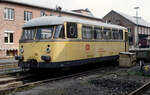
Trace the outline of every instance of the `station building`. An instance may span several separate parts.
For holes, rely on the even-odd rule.
[[[22,27],[24,24],[26,22],[34,18],[42,16],[51,16],[55,15],[56,16],[60,16],[75,17],[87,20],[102,21],[102,20],[93,16],[91,12],[87,9],[83,10],[83,8],[81,13],[81,9],[79,10],[74,10],[70,11],[61,9],[60,7],[52,8],[45,6],[44,6],[37,4],[32,4],[30,3],[26,0],[0,0],[0,58],[8,57],[17,55],[18,53],[19,40],[22,32]]]
[[[141,18],[138,19],[138,23],[137,25],[137,21],[135,17],[133,16],[128,15],[123,13],[112,10],[113,11],[111,11],[103,17],[103,21],[107,23],[115,24],[123,26],[127,28],[129,33],[129,42],[130,48],[134,48],[138,46],[139,47],[149,47],[150,45],[150,23]]]

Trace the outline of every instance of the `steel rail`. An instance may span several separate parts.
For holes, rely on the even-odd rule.
[[[1,61],[0,65],[5,65],[14,64],[18,64],[18,62],[4,62],[2,63]]]
[[[0,81],[0,85],[5,84],[10,82],[19,81],[26,78],[35,76],[30,74],[29,75],[16,77],[17,78],[13,77],[12,78],[12,79]],[[8,76],[5,77],[4,75],[4,78],[11,78],[11,76],[6,77]],[[3,77],[2,76],[2,78],[3,78]]]
[[[150,89],[150,81],[148,82],[139,88],[135,90],[129,94],[127,95],[144,95],[142,93],[146,91],[149,87]]]
[[[92,70],[84,72],[73,74],[59,77],[47,79],[45,80],[35,81],[37,82],[26,83],[20,86],[8,88],[2,89],[0,90],[0,94],[4,95],[8,92],[15,92],[19,89],[22,89],[28,87],[33,86],[33,87],[40,84],[49,82],[56,81],[68,78],[76,78],[83,77],[84,75],[84,77],[89,75],[99,73],[97,72],[101,71],[100,67],[99,69]]]

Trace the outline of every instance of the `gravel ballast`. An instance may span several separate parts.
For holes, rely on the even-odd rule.
[[[74,79],[66,79],[58,81],[51,82],[49,83],[43,84],[39,86],[26,91],[18,92],[15,93],[15,95],[127,95],[147,82],[150,81],[150,77],[148,76],[143,76],[140,74],[139,73],[138,68],[140,67],[126,68],[119,68],[113,67],[116,69],[108,71],[107,69],[106,73],[103,69],[102,71],[103,73],[96,74],[78,78]],[[8,95],[13,95],[11,94],[10,94]]]

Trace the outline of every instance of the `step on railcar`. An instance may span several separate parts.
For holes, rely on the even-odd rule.
[[[90,63],[108,60],[117,59],[120,51],[121,52],[128,51],[128,33],[126,28],[116,25],[108,24],[96,21],[89,21],[76,18],[63,17],[51,16],[46,16],[44,17],[36,18],[25,23],[23,27],[23,31],[19,46],[20,52],[19,56],[15,58],[19,60],[19,66],[23,67],[24,68],[31,68],[29,69],[36,68],[40,69],[47,68],[56,68],[74,66]]]

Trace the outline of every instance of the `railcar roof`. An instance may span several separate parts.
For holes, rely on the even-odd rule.
[[[108,24],[98,21],[93,21],[85,20],[77,18],[65,17],[51,16],[44,16],[42,17],[35,18],[29,21],[24,24],[23,28],[35,27],[42,26],[55,25],[64,24],[64,22],[73,22],[85,24],[98,26],[102,26],[110,28],[115,28],[119,29],[117,28],[122,29],[127,29],[123,27],[118,25]]]

